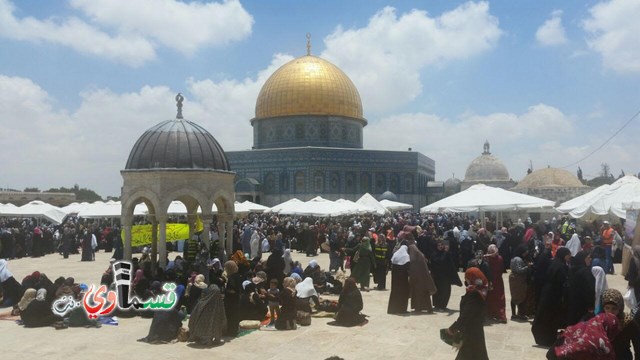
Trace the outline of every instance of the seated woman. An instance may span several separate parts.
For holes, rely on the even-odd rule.
[[[202,345],[212,346],[221,345],[225,342],[221,338],[223,332],[226,327],[226,319],[224,306],[220,289],[215,285],[211,285],[204,290],[200,299],[193,309],[188,325],[189,329],[189,341],[195,342]]]
[[[3,295],[2,300],[0,307],[6,307],[13,306],[21,300],[24,291],[22,287],[13,276],[13,274],[8,270],[7,265],[7,261],[3,259],[0,259],[0,288]]]
[[[367,323],[365,316],[359,313],[363,308],[363,303],[361,294],[356,285],[356,281],[352,276],[345,281],[342,293],[340,295],[338,303],[338,310],[335,319],[336,320],[335,325],[349,327],[359,325],[363,325]]]
[[[264,289],[259,293],[256,289],[255,284],[248,280],[243,282],[243,292],[240,298],[240,320],[256,320],[261,321],[265,319],[268,308],[266,297],[266,292]]]
[[[281,305],[280,312],[275,325],[276,329],[281,330],[296,330],[296,316],[297,312],[296,303],[296,283],[294,279],[290,277],[286,277],[283,281],[283,290],[279,293],[280,305]]]
[[[25,327],[41,327],[53,325],[55,323],[63,319],[53,314],[50,303],[46,300],[47,291],[44,289],[38,289],[35,300],[31,301],[24,311],[22,311],[20,315]]]
[[[177,304],[173,308],[167,311],[155,311],[153,314],[153,319],[147,336],[138,340],[138,341],[152,343],[158,343],[169,342],[177,338],[179,331],[182,326],[182,322],[186,315],[180,309],[177,305],[184,294],[185,288],[183,285],[178,285],[175,291]]]
[[[297,310],[309,313],[313,312],[312,311],[310,303],[312,300],[315,305],[317,309],[320,305],[320,303],[318,298],[318,294],[313,284],[313,280],[311,277],[307,277],[295,287],[297,299],[296,302]]]

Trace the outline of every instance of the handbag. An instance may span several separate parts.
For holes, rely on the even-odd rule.
[[[635,294],[634,288],[632,287],[631,286],[623,296],[624,301],[625,305],[631,309],[635,309],[638,304],[637,301]]]
[[[458,331],[451,335],[446,331],[449,330],[445,328],[440,330],[440,336],[441,340],[447,344],[459,349],[461,348],[463,341],[463,337],[462,332]]]
[[[353,262],[358,262],[360,258],[360,252],[361,251],[357,250],[354,255],[353,258]]]

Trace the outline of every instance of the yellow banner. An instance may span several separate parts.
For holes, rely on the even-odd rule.
[[[136,225],[132,226],[132,247],[144,246],[152,244],[152,225],[148,224],[149,225]],[[171,242],[179,240],[187,240],[189,236],[189,228],[188,224],[174,223],[168,223],[166,226],[166,241]],[[121,235],[124,240],[124,231],[122,231]]]

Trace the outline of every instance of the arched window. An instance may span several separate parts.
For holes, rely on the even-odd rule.
[[[316,194],[320,194],[324,192],[324,174],[320,171],[316,171],[315,173],[314,171],[313,182],[314,186],[313,184],[314,191]]]
[[[353,173],[347,173],[345,176],[345,189],[346,193],[352,194],[356,193],[356,181],[355,174]]]
[[[394,193],[399,193],[399,178],[398,174],[391,174],[390,177],[390,183],[389,190]]]
[[[413,182],[414,184],[413,175],[408,173],[406,175],[405,173],[404,186],[404,191],[407,193],[413,193]]]
[[[275,177],[273,173],[268,173],[265,177],[264,183],[265,185],[265,192],[268,193],[272,193],[276,192],[276,190]]]
[[[377,173],[375,177],[375,189],[376,193],[381,193],[385,191],[386,189],[386,182],[385,175],[381,173]]]
[[[280,173],[280,177],[281,189],[284,191],[288,191],[289,189],[289,173],[285,172]]]
[[[301,193],[305,191],[305,176],[303,171],[297,171],[295,175],[295,192],[297,193]]]
[[[362,173],[360,179],[360,192],[362,193],[371,192],[371,179],[370,175],[366,173]]]
[[[336,172],[335,172],[331,174],[330,187],[332,193],[336,193],[340,192],[340,177],[338,173]]]

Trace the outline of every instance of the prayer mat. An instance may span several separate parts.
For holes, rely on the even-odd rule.
[[[237,337],[241,337],[249,334],[255,331],[257,331],[257,329],[240,329],[238,333]]]

